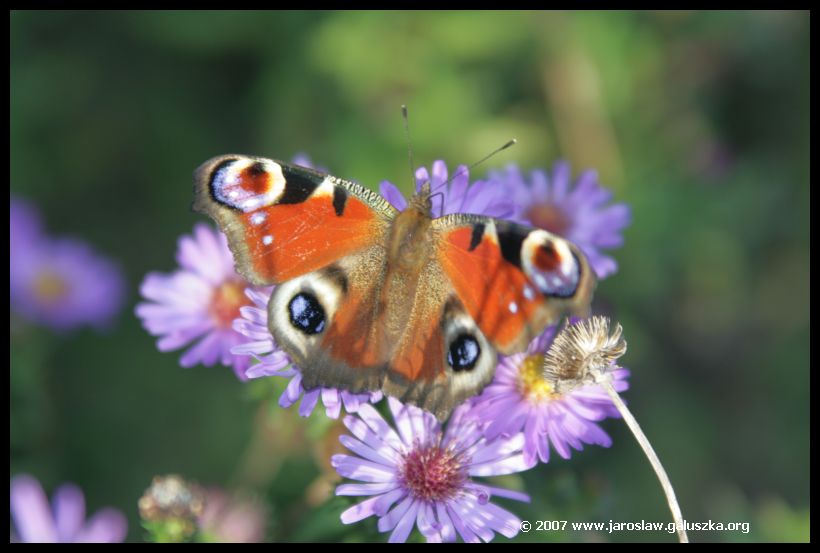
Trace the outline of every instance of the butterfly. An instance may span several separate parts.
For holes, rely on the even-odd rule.
[[[329,387],[358,392],[378,390],[432,412],[443,421],[460,402],[480,392],[493,378],[498,355],[524,351],[531,339],[565,313],[584,314],[595,286],[595,276],[580,248],[553,233],[494,218],[470,214],[451,214],[433,219],[430,183],[424,183],[401,213],[378,194],[355,183],[308,168],[269,159],[239,155],[224,155],[208,160],[196,170],[194,209],[211,216],[227,236],[238,272],[253,285],[275,285],[268,304],[268,326],[275,341],[301,369],[304,388]]]

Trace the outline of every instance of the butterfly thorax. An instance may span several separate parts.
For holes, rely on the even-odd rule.
[[[423,186],[410,200],[406,209],[399,214],[393,221],[391,226],[388,245],[388,268],[417,274],[429,258],[431,250],[431,227],[432,219],[429,183]]]

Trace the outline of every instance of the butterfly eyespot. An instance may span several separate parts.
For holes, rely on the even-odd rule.
[[[324,329],[326,325],[326,317],[324,309],[316,297],[311,294],[304,292],[300,292],[291,299],[288,305],[288,310],[290,321],[293,327],[307,335],[313,335],[321,333]]]
[[[256,161],[249,159],[228,158],[221,162],[212,170],[209,180],[210,193],[214,201],[221,205],[247,213],[271,205],[281,198],[286,187],[281,165],[269,160],[263,161]],[[251,220],[252,224],[257,225],[264,221],[258,218]]]
[[[471,370],[476,366],[481,354],[481,350],[478,340],[473,336],[469,334],[460,334],[450,345],[447,356],[447,361],[454,371],[467,371]]]
[[[521,247],[521,260],[522,268],[541,293],[547,296],[559,298],[571,298],[576,294],[581,278],[581,264],[569,243],[542,230],[533,230],[523,241]]]

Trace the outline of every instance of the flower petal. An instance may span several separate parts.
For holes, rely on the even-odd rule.
[[[81,543],[119,543],[125,540],[127,532],[127,522],[122,513],[114,509],[109,508],[100,510],[89,520],[85,527],[76,537],[75,541]]]
[[[374,515],[373,506],[380,497],[381,496],[376,496],[361,502],[347,509],[341,514],[340,518],[343,524],[349,524],[354,523]]]
[[[58,536],[60,542],[71,542],[81,529],[85,520],[85,501],[82,491],[76,486],[72,484],[65,484],[54,492],[53,502],[55,519]]]
[[[391,491],[397,488],[399,484],[395,482],[379,482],[377,483],[351,483],[339,485],[336,489],[335,494],[341,496],[380,495]]]
[[[367,482],[390,482],[395,481],[395,471],[390,467],[351,456],[340,454],[336,454],[331,459],[331,464],[341,476],[352,479]]]
[[[10,509],[20,541],[27,543],[56,543],[58,539],[57,528],[46,496],[38,481],[29,475],[19,475],[12,479],[10,485]]]
[[[401,518],[396,525],[388,540],[389,543],[405,543],[414,527],[420,505],[419,501],[413,501],[408,509]]]

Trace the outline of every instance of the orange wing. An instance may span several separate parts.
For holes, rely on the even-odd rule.
[[[211,216],[227,236],[235,259],[237,271],[251,283],[259,285],[277,284],[327,266],[343,257],[379,242],[397,211],[377,194],[356,184],[309,169],[272,160],[238,155],[214,157],[195,171],[195,209]]]
[[[594,276],[580,250],[569,242],[546,231],[480,216],[457,214],[434,220],[434,226],[439,232],[437,259],[450,279],[459,298],[467,311],[491,343],[503,354],[523,350],[531,339],[560,317],[564,311],[582,312],[587,309],[595,284]]]

